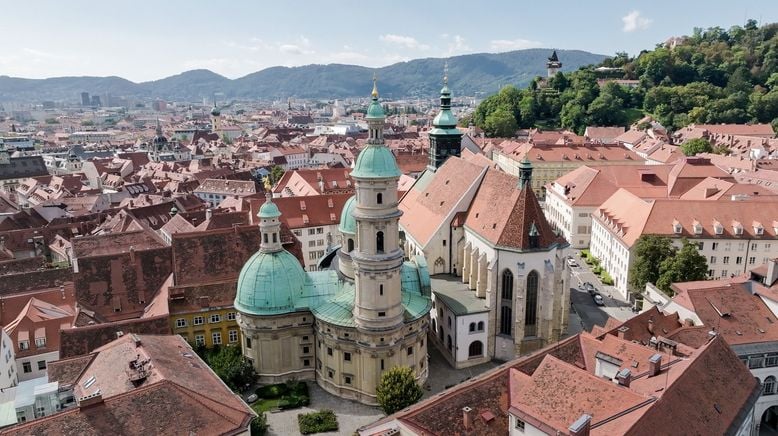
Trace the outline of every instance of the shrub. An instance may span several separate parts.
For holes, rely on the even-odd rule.
[[[280,383],[261,387],[256,390],[256,394],[261,398],[272,399],[281,397],[289,393],[289,389],[285,383]]]
[[[582,258],[587,259],[591,257],[591,254],[589,250],[588,249],[584,249],[580,251],[580,255]]]
[[[304,414],[298,414],[298,418],[299,430],[301,434],[311,434],[338,430],[337,418],[335,414],[332,410],[324,409],[320,411]]]
[[[266,416],[264,412],[260,412],[257,417],[252,420],[250,426],[250,436],[262,436],[266,433],[269,426],[267,422]]]
[[[601,281],[606,285],[613,285],[614,283],[613,279],[607,271],[603,270],[602,273],[601,277]]]
[[[602,268],[598,265],[596,265],[592,270],[593,273],[597,275],[600,275],[602,271]]]
[[[415,403],[421,399],[423,392],[416,380],[412,369],[406,366],[398,366],[390,369],[382,374],[380,382],[377,388],[377,400],[383,411],[388,415],[405,408]]]

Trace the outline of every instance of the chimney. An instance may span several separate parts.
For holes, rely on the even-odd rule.
[[[103,398],[100,390],[98,389],[95,393],[79,398],[77,401],[79,409],[82,409],[103,403]]]
[[[778,278],[778,259],[773,258],[768,260],[767,267],[767,275],[765,278],[766,283],[763,283],[768,287],[774,284]]]
[[[65,291],[64,286],[65,285],[60,285],[60,290],[61,296],[63,300],[66,299]]]
[[[592,417],[587,414],[582,414],[568,429],[571,436],[589,436],[591,427],[591,421]]]
[[[471,430],[473,425],[473,415],[472,410],[470,407],[466,406],[462,408],[463,416],[463,421],[464,429],[467,430]]]
[[[139,336],[135,334],[133,334],[132,333],[131,338],[136,348],[140,346],[141,344],[141,340]]]
[[[617,333],[619,339],[625,339],[625,334],[629,331],[629,327],[625,326],[621,326],[623,327],[618,328]]]
[[[208,208],[207,210],[206,208],[205,220],[207,221],[211,219],[213,214],[213,212],[212,208]]]
[[[694,325],[694,321],[690,318],[686,318],[684,321],[684,326],[687,327],[693,327]]]
[[[135,251],[134,246],[131,245],[129,248],[130,262],[134,264],[135,262]]]
[[[629,387],[631,382],[631,373],[630,369],[626,368],[624,368],[617,373],[616,378],[618,384],[625,387]]]
[[[654,331],[654,322],[653,318],[650,318],[648,321],[647,328],[649,332],[653,335]]]
[[[661,371],[662,359],[662,354],[656,353],[649,358],[649,368],[648,372],[649,372],[648,376],[650,377],[658,375]]]

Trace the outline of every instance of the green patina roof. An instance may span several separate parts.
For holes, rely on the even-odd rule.
[[[356,221],[352,213],[356,205],[355,196],[353,196],[348,199],[343,208],[338,229],[341,233],[356,234]]]
[[[457,124],[457,119],[451,111],[450,109],[442,109],[436,116],[433,121],[433,126],[438,127],[447,128],[445,127],[455,128]]]
[[[278,208],[273,202],[267,201],[261,206],[257,215],[260,218],[276,218],[281,216],[280,210]]]
[[[285,250],[269,253],[257,252],[244,265],[239,276],[235,301],[235,308],[242,312],[257,315],[271,315],[287,313],[294,311],[296,307],[295,301],[304,296],[305,287],[307,276],[300,263],[294,256]]]
[[[352,172],[351,176],[357,178],[387,178],[400,177],[401,173],[398,167],[394,156],[388,147],[381,145],[370,144],[362,150],[359,154]]]
[[[366,119],[381,119],[385,118],[385,114],[382,106],[381,106],[378,101],[375,97],[367,109]]]

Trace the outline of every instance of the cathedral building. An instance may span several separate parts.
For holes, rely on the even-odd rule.
[[[243,334],[242,353],[250,359],[263,382],[277,382],[290,379],[313,379],[325,390],[335,395],[369,404],[377,404],[376,391],[382,372],[396,366],[409,366],[420,383],[425,383],[428,374],[427,341],[431,303],[430,279],[424,256],[412,256],[406,260],[400,244],[397,183],[401,174],[394,157],[383,138],[385,116],[379,101],[374,79],[373,97],[366,116],[369,129],[368,145],[360,152],[351,174],[356,194],[344,205],[339,227],[343,244],[332,257],[329,270],[305,272],[297,259],[282,248],[280,241],[280,212],[269,194],[259,212],[261,240],[259,251],[246,262],[239,276],[235,305],[238,312],[237,320]]]
[[[431,338],[452,365],[458,368],[475,365],[492,359],[507,360],[557,341],[566,333],[569,310],[569,272],[564,261],[568,243],[555,233],[547,221],[531,187],[532,165],[529,161],[522,162],[519,178],[494,169],[486,159],[460,156],[461,136],[450,108],[451,94],[445,83],[440,96],[441,107],[430,132],[430,165],[400,201],[400,228],[406,257],[422,256],[428,259],[432,282]]]

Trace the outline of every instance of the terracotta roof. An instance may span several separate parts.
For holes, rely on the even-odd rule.
[[[605,143],[610,143],[614,142],[614,140],[625,132],[625,127],[598,127],[590,126],[585,129],[584,137],[587,139],[599,141]]]
[[[313,195],[301,197],[281,197],[273,200],[282,214],[280,219],[291,229],[320,226],[335,225],[339,223],[342,210],[345,203],[353,194],[326,194],[324,195]],[[264,200],[251,201],[251,215],[255,217]]]
[[[4,434],[90,435],[115,434],[138,435],[158,434],[176,435],[182,432],[189,434],[235,434],[247,431],[249,422],[255,415],[243,401],[226,387],[180,336],[126,335],[96,350],[91,361],[76,382],[75,394],[78,399],[99,389],[103,401],[91,406],[75,407],[56,414],[5,430]],[[138,369],[132,369],[131,363],[147,362]],[[93,382],[85,389],[85,382],[93,378]]]
[[[141,230],[123,232],[121,233],[113,233],[94,236],[88,236],[72,239],[73,251],[74,257],[79,258],[93,256],[97,256],[127,252],[131,249],[138,251],[165,246],[164,242],[160,240],[158,236],[152,232]]]
[[[455,211],[467,210],[470,199],[466,197],[480,182],[485,172],[485,168],[456,157],[449,157],[436,172],[425,172],[418,181],[405,195],[398,206],[403,213],[400,219],[400,225],[422,246],[426,246],[438,228],[442,225],[449,225],[444,220]]]
[[[239,196],[254,194],[257,192],[256,183],[252,181],[216,179],[209,179],[202,180],[202,183],[196,188],[194,192],[216,193],[228,195],[241,195]]]
[[[533,190],[528,186],[518,189],[518,179],[500,171],[489,169],[483,179],[468,212],[465,226],[497,246],[525,250],[533,248],[545,249],[556,243],[566,244],[563,239],[557,236],[548,222],[536,198]],[[530,235],[532,231],[538,232],[538,245],[531,248]]]

